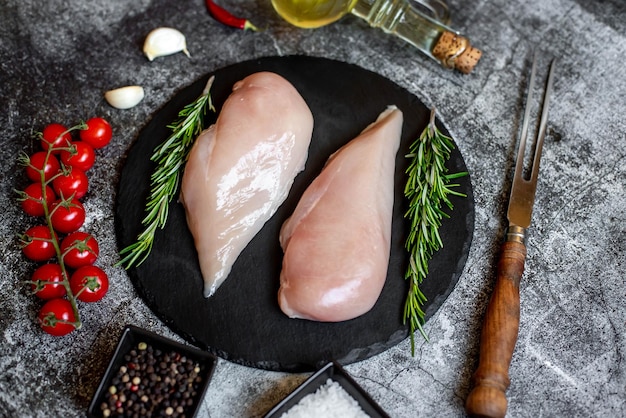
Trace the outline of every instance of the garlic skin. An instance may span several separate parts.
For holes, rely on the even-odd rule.
[[[161,27],[153,30],[148,34],[144,42],[143,51],[147,58],[151,61],[158,57],[174,54],[182,51],[189,57],[190,55],[187,49],[185,36],[179,31],[173,28],[165,27]]]
[[[144,89],[140,86],[126,86],[105,92],[104,96],[107,102],[113,107],[119,109],[128,109],[137,105],[144,97]]]

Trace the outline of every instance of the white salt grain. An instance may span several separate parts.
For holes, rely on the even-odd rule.
[[[362,409],[356,400],[349,395],[341,386],[339,383],[329,378],[324,385],[320,387],[313,393],[309,394],[304,397],[295,405],[282,415],[281,418],[318,418],[322,417],[329,418],[367,418],[368,416]]]

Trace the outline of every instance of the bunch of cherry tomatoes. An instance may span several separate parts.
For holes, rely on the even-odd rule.
[[[24,154],[20,158],[30,183],[23,191],[18,192],[22,209],[29,215],[43,219],[44,223],[29,228],[21,237],[23,254],[28,258],[40,264],[31,276],[30,287],[35,295],[45,301],[38,314],[38,320],[43,330],[52,335],[59,336],[66,335],[81,326],[77,302],[94,302],[103,298],[109,287],[109,281],[106,273],[94,264],[99,254],[98,242],[91,234],[79,230],[87,217],[81,199],[87,194],[89,183],[86,172],[95,164],[95,149],[105,147],[112,139],[111,125],[103,118],[96,117],[69,129],[58,123],[48,124],[40,134],[41,150],[29,156]]]

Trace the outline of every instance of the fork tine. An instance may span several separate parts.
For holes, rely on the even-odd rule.
[[[522,176],[525,158],[525,152],[528,133],[528,129],[530,118],[530,114],[532,106],[532,99],[535,81],[537,60],[537,53],[535,53],[533,60],[530,78],[528,85],[528,90],[526,99],[525,110],[523,118],[522,127],[516,165],[515,178],[522,179]]]
[[[539,126],[537,139],[535,152],[533,160],[532,171],[530,181],[536,182],[538,175],[541,156],[548,118],[548,106],[552,90],[554,72],[556,59],[552,59],[547,82],[542,105],[542,113]]]

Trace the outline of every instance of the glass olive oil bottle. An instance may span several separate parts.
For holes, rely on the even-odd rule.
[[[271,0],[275,10],[283,19],[296,26],[304,28],[317,28],[334,22],[349,13],[364,19],[373,27],[379,28],[402,39],[417,48],[427,56],[437,61],[445,67],[458,70],[466,74],[470,73],[481,57],[482,52],[470,44],[469,39],[447,26],[449,19],[449,13],[445,0]]]

